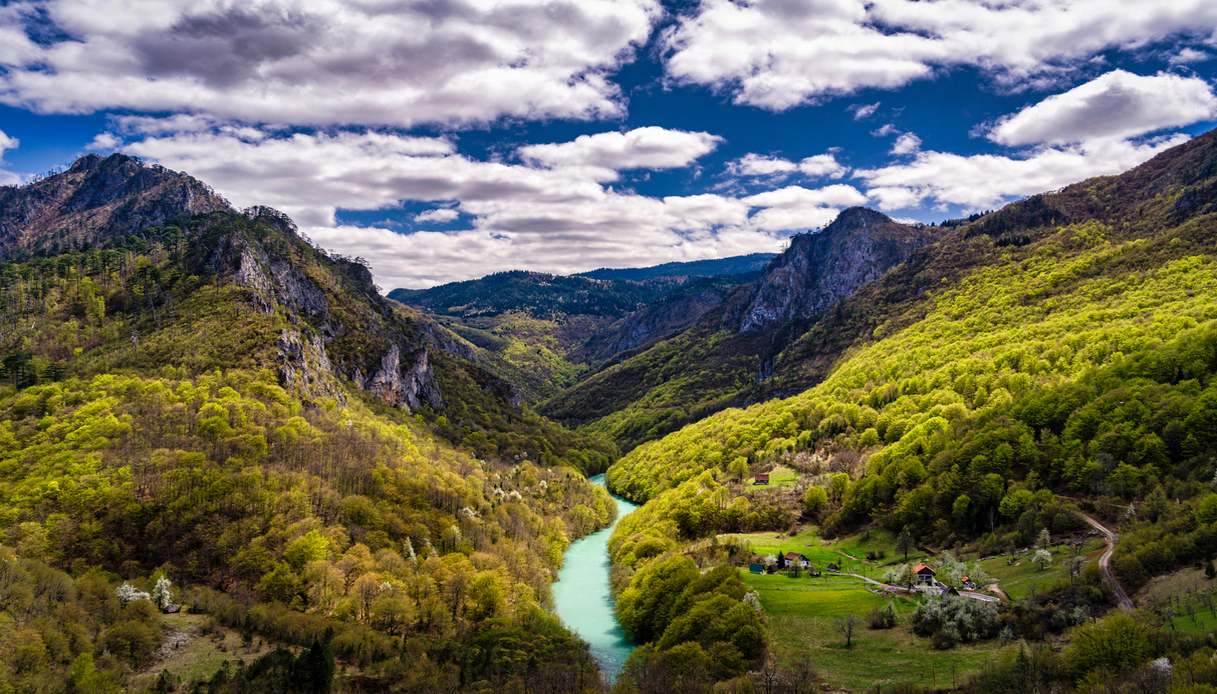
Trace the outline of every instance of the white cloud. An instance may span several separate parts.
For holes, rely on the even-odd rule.
[[[938,68],[969,64],[991,73],[999,84],[1012,88],[1054,80],[1108,48],[1133,48],[1173,36],[1210,32],[1217,23],[1217,4],[1207,0],[1173,0],[1169,2],[1114,2],[1110,0],[1009,0],[978,2],[974,0],[760,0],[745,3],[729,0],[704,0],[663,34],[667,73],[673,80],[732,91],[736,101],[776,111],[869,87],[891,89],[931,75]]]
[[[87,150],[96,151],[110,151],[122,146],[122,140],[113,134],[108,132],[103,132],[96,135],[92,141],[86,147]]]
[[[803,159],[799,164],[800,172],[810,177],[835,178],[842,178],[849,172],[848,168],[838,162],[833,152],[828,152],[823,154],[811,156]]]
[[[835,157],[835,152],[831,152],[806,157],[797,163],[783,158],[750,153],[728,164],[728,171],[731,175],[754,177],[783,177],[797,172],[812,178],[841,178],[847,174],[849,169],[838,162]]]
[[[1143,77],[1121,70],[1114,70],[1063,93],[1051,96],[999,122],[989,134],[991,140],[1009,146],[1051,143],[1073,143],[1102,138],[1126,138],[1206,120],[1217,118],[1217,98],[1206,80],[1165,73]]]
[[[848,109],[853,115],[854,120],[863,120],[870,117],[877,111],[880,106],[880,102],[875,102],[870,104],[855,104],[848,107]]]
[[[873,137],[886,137],[897,133],[898,130],[893,123],[888,123],[870,132]]]
[[[254,0],[237,4],[224,0],[173,0],[117,3],[100,0],[44,0],[35,13],[30,5],[0,8],[0,102],[46,112],[89,112],[107,108],[149,112],[180,111],[248,122],[322,125],[353,124],[408,126],[420,123],[465,124],[486,122],[501,118],[599,118],[622,113],[619,89],[607,78],[647,40],[662,10],[656,0],[384,0]],[[30,23],[50,21],[55,28],[41,27],[41,35],[72,37],[40,45],[29,40],[24,30]]]
[[[419,223],[427,223],[431,222],[446,223],[456,220],[459,216],[459,212],[451,208],[437,208],[428,210],[415,215],[414,220]]]
[[[1184,47],[1175,55],[1170,58],[1169,62],[1173,65],[1188,65],[1196,63],[1208,61],[1212,58],[1211,54],[1205,51],[1189,47]]]
[[[850,186],[833,186],[817,191],[789,188],[782,194],[745,200],[711,194],[657,198],[611,190],[581,167],[551,168],[475,160],[455,152],[449,140],[378,133],[341,131],[327,134],[269,134],[257,140],[215,130],[148,137],[126,145],[125,151],[193,174],[217,188],[238,206],[268,204],[292,215],[311,238],[333,251],[367,258],[381,287],[424,286],[520,267],[548,272],[569,273],[605,266],[634,266],[780,249],[785,230],[813,226],[836,214],[836,206],[855,203],[862,196]],[[403,200],[443,205],[422,214],[414,221],[433,220],[459,212],[470,217],[471,230],[453,232],[421,231],[402,235],[389,230],[338,225],[336,209],[366,210],[399,209]]]
[[[906,155],[913,154],[919,151],[922,143],[921,139],[914,133],[908,132],[900,135],[895,141],[891,150],[892,155]]]
[[[3,168],[3,158],[5,151],[17,148],[20,144],[19,140],[10,136],[3,131],[0,131],[0,185],[17,185],[22,181],[18,175]]]
[[[1016,198],[1051,190],[1095,176],[1119,173],[1145,161],[1157,153],[1188,140],[1186,136],[1179,135],[1141,144],[1120,140],[1099,140],[1061,147],[1042,147],[1022,156],[979,155],[967,156],[945,152],[921,151],[910,161],[873,169],[854,171],[857,177],[867,182],[867,194],[885,210],[907,209],[923,205],[958,205],[970,210],[990,209]]]
[[[755,207],[763,208],[751,215],[750,224],[759,229],[767,231],[790,231],[820,227],[830,223],[844,207],[866,204],[867,198],[853,186],[842,184],[835,184],[823,188],[810,189],[799,186],[789,186],[743,198],[743,202]]]
[[[798,170],[798,165],[794,162],[783,158],[753,153],[749,153],[727,165],[729,173],[739,176],[758,177],[788,175]]]
[[[581,135],[571,142],[522,146],[518,151],[522,159],[533,164],[554,168],[585,169],[599,180],[614,180],[618,171],[632,169],[667,169],[684,167],[712,151],[722,142],[722,138],[705,132],[691,132],[651,126],[623,132],[607,132],[590,135]]]

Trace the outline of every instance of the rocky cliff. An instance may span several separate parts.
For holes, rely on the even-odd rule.
[[[790,321],[813,318],[831,306],[850,296],[861,287],[875,280],[933,238],[928,228],[897,223],[881,213],[864,208],[851,208],[842,212],[835,221],[822,231],[793,237],[789,248],[769,264],[741,309],[728,315],[727,320],[739,333],[761,332]]]
[[[23,253],[57,251],[102,244],[110,239],[200,213],[232,210],[227,202],[202,182],[187,175],[156,166],[146,165],[131,157],[115,154],[104,158],[97,155],[83,156],[67,170],[24,186],[0,188],[0,257],[12,257]]]

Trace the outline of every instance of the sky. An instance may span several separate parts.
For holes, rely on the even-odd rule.
[[[1116,174],[1217,125],[1217,3],[1210,0],[258,0],[0,0],[0,185],[19,185],[87,154],[121,152],[193,174],[238,206],[269,205],[290,214],[311,241],[333,252],[367,259],[381,289],[425,287],[514,268],[563,273],[782,250],[791,235],[821,229],[847,206],[866,205],[901,220],[933,222],[989,209],[1096,175]]]

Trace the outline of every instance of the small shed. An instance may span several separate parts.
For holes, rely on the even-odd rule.
[[[754,485],[768,485],[770,477],[769,473],[758,473],[754,479]]]
[[[933,586],[935,581],[935,571],[928,565],[924,563],[919,563],[913,568],[912,573],[917,585],[928,586]]]
[[[755,574],[763,574],[765,571],[765,565],[757,561],[749,562],[749,566],[748,566],[750,573]]]

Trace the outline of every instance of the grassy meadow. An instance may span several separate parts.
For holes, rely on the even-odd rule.
[[[831,686],[857,691],[898,684],[912,684],[931,687],[945,687],[978,670],[1003,648],[996,642],[961,646],[943,652],[931,649],[929,641],[914,635],[909,628],[909,617],[917,605],[914,599],[901,597],[891,598],[874,593],[859,579],[843,576],[789,578],[784,575],[753,575],[743,571],[743,581],[758,593],[767,617],[767,629],[770,643],[779,662],[790,665],[806,655],[819,675]],[[890,601],[899,616],[897,627],[885,630],[873,630],[866,627],[865,616],[872,610],[886,606]],[[855,627],[851,647],[847,648],[837,620],[852,614],[862,621]]]

